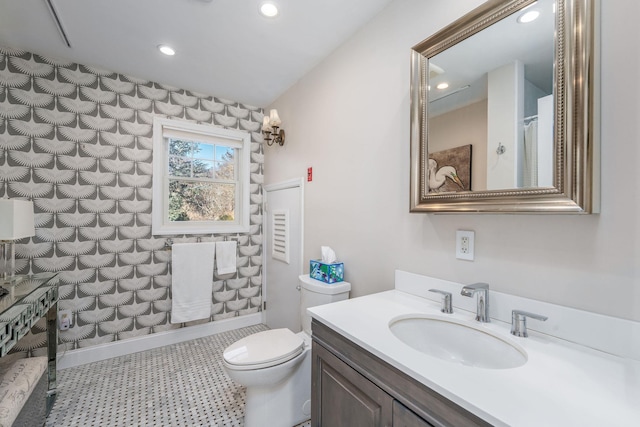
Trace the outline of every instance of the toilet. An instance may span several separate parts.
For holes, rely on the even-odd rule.
[[[300,275],[299,279],[300,283],[300,315],[303,331],[296,333],[286,328],[268,330],[242,338],[225,349],[223,353],[223,365],[228,375],[233,381],[246,387],[245,427],[291,427],[310,418],[311,371],[311,319],[307,312],[306,308],[348,299],[351,284],[347,282],[328,284],[312,279],[307,275]]]

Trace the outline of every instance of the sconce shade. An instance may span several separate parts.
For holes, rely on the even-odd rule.
[[[270,109],[270,125],[274,127],[279,127],[281,123],[278,113],[276,109],[272,109],[271,111]]]
[[[264,116],[263,121],[262,131],[271,131],[272,129],[270,123],[270,117],[268,116]]]
[[[12,199],[0,199],[0,240],[15,240],[35,235],[34,210],[32,201],[28,201]]]

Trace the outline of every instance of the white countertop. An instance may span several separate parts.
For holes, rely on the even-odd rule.
[[[313,317],[415,379],[483,419],[497,426],[640,426],[640,362],[612,355],[530,330],[528,338],[518,338],[509,334],[510,324],[492,319],[491,323],[475,325],[498,334],[506,340],[517,343],[527,351],[528,361],[523,366],[509,369],[489,369],[465,366],[426,355],[406,345],[393,335],[388,327],[390,320],[398,316],[417,313],[450,316],[454,319],[474,322],[475,313],[454,308],[454,314],[445,315],[440,312],[440,305],[436,302],[397,290],[393,290],[308,309]]]

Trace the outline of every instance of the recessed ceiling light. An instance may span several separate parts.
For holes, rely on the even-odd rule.
[[[278,10],[277,6],[273,3],[269,2],[264,2],[260,7],[260,12],[263,16],[268,17],[274,17],[278,15]]]
[[[518,17],[517,21],[520,23],[528,23],[533,21],[539,17],[540,13],[539,11],[535,10],[531,10],[524,13]]]
[[[441,83],[436,86],[437,88],[438,89],[442,89],[440,90],[447,89],[449,86],[449,84],[445,82],[444,82],[442,83]]]
[[[175,55],[175,50],[169,46],[165,45],[158,45],[158,49],[164,54],[170,56],[171,56]]]

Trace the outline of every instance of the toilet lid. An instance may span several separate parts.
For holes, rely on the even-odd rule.
[[[225,349],[223,355],[225,362],[237,369],[253,369],[264,368],[285,362],[293,358],[299,354],[304,350],[304,340],[288,329],[284,328],[260,332],[241,339]]]

